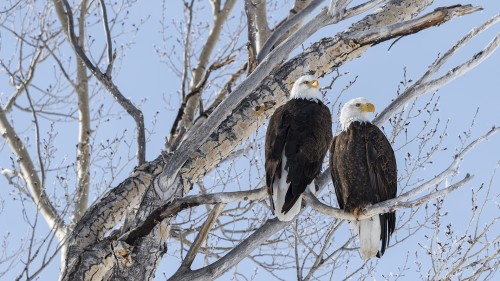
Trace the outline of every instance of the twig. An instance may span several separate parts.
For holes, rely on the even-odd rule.
[[[106,37],[107,53],[108,61],[108,65],[105,73],[107,77],[111,77],[111,75],[114,59],[113,52],[111,35],[109,27],[107,14],[106,7],[104,0],[99,0],[99,4],[101,8],[102,18],[103,27],[105,32]]]

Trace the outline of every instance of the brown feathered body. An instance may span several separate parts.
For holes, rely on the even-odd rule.
[[[338,202],[340,208],[352,213],[355,209],[362,210],[364,207],[396,197],[397,189],[397,171],[395,155],[389,142],[382,131],[376,126],[368,122],[361,122],[355,121],[350,124],[347,129],[343,131],[332,140],[330,163],[331,173]],[[366,239],[375,239],[375,252],[371,254],[366,254],[365,258],[370,257],[375,254],[379,257],[383,255],[388,244],[390,236],[395,228],[396,219],[395,212],[379,215],[380,225],[379,224],[380,237],[371,237]],[[377,231],[373,230],[369,224],[366,231],[365,235],[376,235]],[[362,234],[360,233],[360,244],[364,243]],[[361,221],[357,222],[362,225],[366,222]],[[379,239],[381,243],[381,249],[379,250]],[[359,231],[363,231],[362,227]]]
[[[314,192],[314,180],[318,175],[321,169],[324,157],[332,140],[331,114],[327,106],[316,100],[312,101],[304,99],[291,99],[285,104],[278,108],[270,119],[266,134],[265,155],[266,183],[271,205],[273,211],[280,220],[289,221],[300,211],[302,194],[308,186]]]

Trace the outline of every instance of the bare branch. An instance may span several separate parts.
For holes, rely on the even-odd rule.
[[[14,93],[13,93],[4,106],[3,109],[5,112],[9,112],[14,104],[16,100],[25,89],[25,86],[30,85],[31,81],[32,81],[34,72],[37,64],[42,54],[41,50],[40,49],[32,59],[26,75],[25,80],[21,82]]]
[[[73,14],[70,6],[67,0],[60,0],[64,5],[66,12],[68,26],[67,28],[71,45],[79,57],[85,64],[86,66],[92,73],[105,87],[134,120],[136,124],[137,134],[137,140],[138,144],[137,155],[139,165],[145,162],[146,147],[145,138],[144,120],[143,113],[133,105],[129,99],[125,98],[118,88],[111,79],[111,78],[101,71],[97,66],[92,63],[85,53],[83,49],[79,46],[77,38],[74,32]],[[55,0],[57,5],[59,2]]]
[[[64,240],[67,232],[67,228],[63,221],[50,201],[40,180],[27,149],[8,120],[6,115],[1,106],[0,108],[0,131],[13,153],[19,161],[23,179],[26,183],[32,199],[35,205],[42,215],[49,227],[56,235],[60,241]]]
[[[217,203],[212,210],[209,215],[195,239],[190,248],[180,267],[174,276],[182,276],[187,271],[189,271],[194,259],[202,244],[206,239],[213,225],[216,221],[219,216],[224,209],[226,205],[225,203]]]
[[[198,64],[193,72],[190,87],[193,88],[199,83],[208,64],[211,55],[219,38],[223,26],[235,4],[237,0],[227,0],[222,9],[218,6],[213,8],[214,17],[214,21],[208,37],[200,54]],[[200,95],[197,94],[188,100],[182,117],[182,125],[186,131],[192,124],[197,107],[198,109]]]
[[[108,62],[108,66],[105,72],[106,76],[111,77],[112,72],[112,68],[114,60],[113,50],[112,43],[111,35],[108,22],[108,18],[106,8],[106,4],[105,6],[104,0],[99,0],[99,6],[101,7],[102,19],[103,26],[106,37],[107,52]],[[81,16],[83,16],[82,13]]]
[[[448,176],[456,173],[460,163],[465,155],[478,145],[480,143],[486,140],[493,135],[500,131],[500,127],[493,127],[489,132],[477,139],[472,142],[459,153],[455,156],[453,162],[442,172],[438,175],[432,179],[420,185],[419,187],[400,195],[404,200],[411,198],[420,193],[430,188],[434,187],[443,181]]]
[[[366,219],[381,214],[404,208],[413,208],[422,204],[441,197],[463,186],[472,180],[474,177],[467,174],[464,179],[444,189],[429,194],[420,198],[407,202],[402,201],[404,197],[399,196],[393,199],[388,200],[366,207],[361,214],[357,217],[350,213],[344,212],[343,210],[326,205],[322,203],[312,194],[308,193],[304,196],[304,200],[316,211],[325,215],[340,219],[350,220],[353,221]]]
[[[452,69],[438,78],[424,83],[415,83],[401,94],[383,111],[374,119],[374,123],[380,126],[384,123],[397,111],[408,103],[412,99],[442,87],[446,85],[474,68],[491,55],[498,47],[500,43],[500,35],[497,35],[483,50],[479,52],[466,62]],[[472,31],[463,38],[453,47],[447,52],[444,58],[446,60],[462,46],[460,42],[468,40],[469,37],[479,33],[479,31],[487,28],[498,21],[498,15],[491,20],[485,23],[476,31]],[[422,81],[427,81],[432,74],[436,73],[444,61],[439,60],[434,63],[426,74],[422,77]]]
[[[90,139],[91,135],[90,120],[90,106],[89,101],[88,78],[86,67],[81,59],[77,55],[77,84],[75,89],[78,99],[79,127],[77,153],[77,184],[74,202],[74,210],[72,216],[72,225],[75,225],[76,223],[87,209],[90,181],[90,164],[91,152]],[[84,26],[87,12],[87,0],[81,2],[81,8],[79,22],[79,31],[80,35],[78,39],[78,45],[83,49],[85,37],[85,30]]]
[[[189,196],[175,200],[173,202],[165,204],[152,212],[143,222],[134,229],[127,233],[121,236],[119,240],[124,241],[130,245],[134,245],[136,240],[138,238],[148,234],[154,227],[164,219],[168,217],[173,216],[182,210],[205,204],[215,204],[222,203],[226,204],[238,201],[245,201],[262,200],[265,198],[266,194],[265,188],[255,189],[255,190],[231,192],[225,192],[209,194]]]

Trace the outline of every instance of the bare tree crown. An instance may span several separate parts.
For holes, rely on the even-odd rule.
[[[267,279],[327,280],[372,278],[394,280],[407,276],[429,280],[495,280],[499,261],[498,207],[494,185],[498,182],[498,122],[493,105],[498,103],[494,73],[480,71],[497,59],[500,42],[498,3],[449,4],[407,0],[330,1],[318,0],[275,1],[267,0],[192,0],[139,3],[135,1],[7,1],[0,6],[0,185],[0,216],[1,222],[0,279],[121,280],[147,280]],[[304,194],[302,211],[293,222],[281,222],[272,216],[266,198],[263,156],[265,124],[275,109],[286,101],[294,81],[305,73],[321,78],[321,91],[333,116],[333,131],[339,131],[338,114],[343,102],[355,96],[368,96],[377,106],[377,116],[371,121],[382,129],[393,146],[398,162],[398,197],[365,208],[360,219],[398,209],[396,230],[384,258],[365,263],[359,256],[357,238],[350,233],[346,224],[355,217],[337,208],[327,163],[317,179],[318,195]],[[405,54],[404,68],[394,69],[391,64],[399,51]],[[373,51],[384,53],[383,65],[371,65]],[[455,38],[443,39],[449,29]],[[494,97],[477,99],[491,92]]]

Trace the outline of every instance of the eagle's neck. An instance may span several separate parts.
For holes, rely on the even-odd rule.
[[[318,103],[322,102],[321,101],[321,96],[318,90],[311,90],[292,92],[290,96],[290,99],[300,99]]]
[[[366,122],[370,122],[369,120],[368,113],[366,112],[359,113],[361,112],[357,111],[356,112],[347,110],[348,111],[342,110],[339,119],[341,126],[342,131],[346,131],[353,122],[358,122],[362,124]]]

